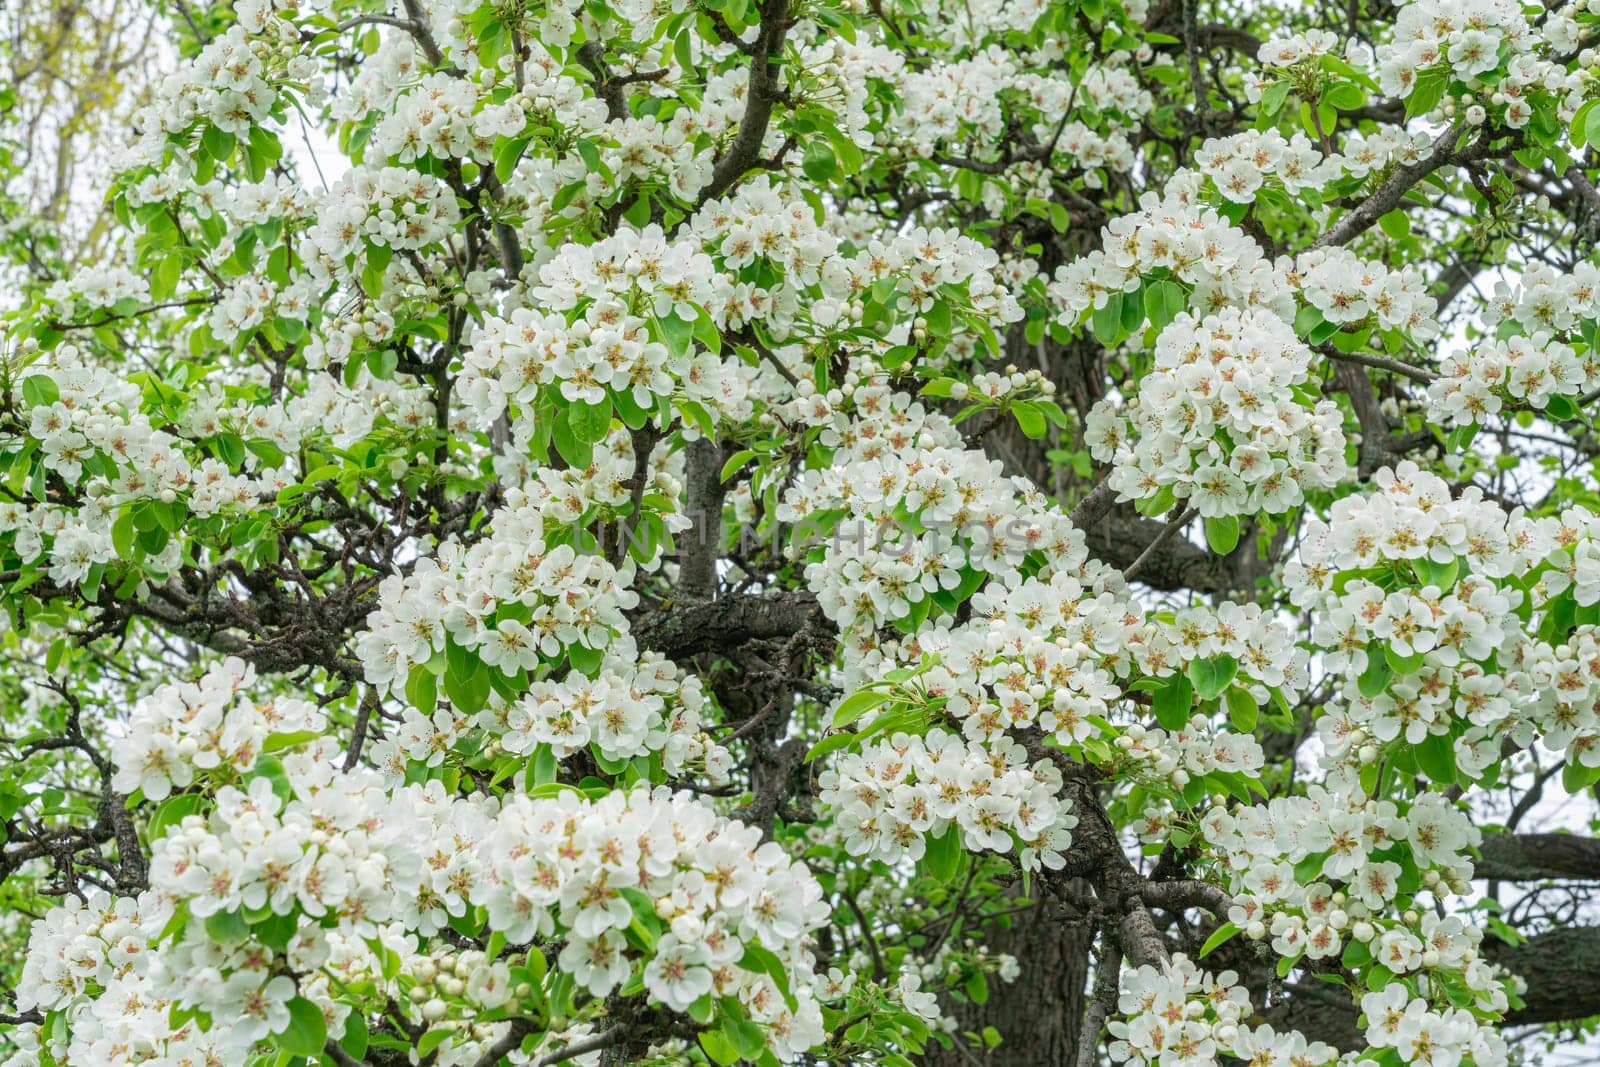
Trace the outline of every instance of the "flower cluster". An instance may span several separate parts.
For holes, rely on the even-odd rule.
[[[38,504],[0,506],[0,533],[14,533],[12,548],[25,564],[47,556],[52,580],[65,585],[81,582],[118,559],[119,518],[134,522],[142,539],[141,567],[160,574],[178,566],[177,543],[158,522],[159,515],[183,514],[203,518],[254,506],[261,496],[277,492],[293,478],[285,467],[266,468],[259,456],[281,454],[298,446],[307,429],[288,406],[244,404],[212,395],[174,424],[171,410],[164,412],[166,428],[158,428],[146,410],[140,386],[87,359],[77,347],[64,344],[14,378],[11,400],[40,456],[42,471],[75,488],[76,507],[40,496]],[[170,430],[180,429],[201,441],[232,433],[241,453],[237,467],[208,455]],[[263,452],[245,451],[244,441],[256,442]]]
[[[934,700],[971,740],[994,741],[1041,730],[1069,750],[1115,767],[1121,773],[1169,782],[1179,788],[1212,772],[1254,772],[1263,765],[1262,749],[1252,736],[1218,728],[1203,715],[1188,716],[1171,731],[1143,726],[1144,710],[1125,705],[1119,681],[1137,667],[1141,675],[1164,682],[1198,658],[1234,663],[1240,688],[1253,705],[1265,703],[1274,688],[1294,692],[1305,683],[1306,656],[1292,649],[1284,626],[1256,609],[1225,611],[1220,619],[1202,608],[1188,609],[1175,624],[1157,614],[1141,620],[1138,607],[1087,568],[1058,572],[1047,582],[1030,578],[1014,589],[981,590],[972,597],[973,621],[958,627],[930,625],[902,643],[884,646],[863,657],[861,670],[882,670],[894,662],[930,658],[916,673],[916,692]],[[1113,742],[1115,752],[1094,747],[1096,740]]]
[[[852,398],[856,409],[874,416],[853,421],[845,411],[834,414],[835,463],[827,469],[806,469],[784,496],[780,521],[800,523],[807,536],[796,547],[812,551],[805,575],[826,613],[846,631],[869,633],[918,611],[925,618],[940,594],[965,596],[989,574],[1013,573],[1031,551],[1049,551],[1075,531],[1029,484],[1001,476],[999,463],[965,446],[949,420],[885,386],[856,387]]]
[[[1581,358],[1572,347],[1553,339],[1550,334],[1543,332],[1530,336],[1512,336],[1504,340],[1492,339],[1447,357],[1441,365],[1439,377],[1429,384],[1428,397],[1436,408],[1461,423],[1478,422],[1501,409],[1503,404],[1543,410],[1553,396],[1575,397],[1591,390],[1600,378],[1600,364],[1590,352]]]
[[[513,988],[506,963],[472,952],[442,958],[419,944],[471,906],[485,909],[489,927],[519,945],[538,935],[564,940],[559,965],[590,998],[603,999],[636,974],[650,998],[681,1014],[701,999],[734,998],[777,1056],[792,1056],[823,1037],[807,935],[826,915],[817,881],[754,828],[724,819],[690,795],[642,788],[589,801],[570,791],[544,800],[517,795],[496,812],[416,786],[388,794],[365,775],[332,777],[321,750],[293,754],[285,761],[290,794],[279,795],[265,778],[219,791],[211,818],[191,816],[154,846],[150,890],[136,900],[96,897],[54,909],[32,930],[21,1007],[68,1012],[72,1062],[131,1063],[116,1038],[143,1026],[141,1044],[241,1062],[261,1040],[288,1027],[294,999],[309,1000],[339,1034],[351,1004],[333,999],[330,978],[382,982],[391,998],[402,995],[424,1025],[505,1005],[528,991]],[[472,1063],[506,1025],[461,1025],[443,1062]],[[402,955],[407,984],[397,987],[362,939]],[[178,915],[176,941],[158,954],[149,947],[170,932]],[[276,916],[291,918],[288,931],[265,932]],[[168,1023],[169,1010],[187,1009],[189,1023]]]
[[[668,241],[657,225],[641,231],[627,230],[592,246],[569,245],[540,268],[540,284],[529,291],[529,306],[514,308],[505,319],[490,319],[468,352],[462,380],[463,397],[480,422],[489,424],[513,401],[529,412],[543,389],[559,383],[559,393],[567,402],[601,403],[610,392],[630,395],[634,403],[647,410],[681,383],[695,399],[714,400],[721,395],[710,381],[720,361],[706,354],[707,367],[692,361],[686,333],[713,294],[713,263],[692,241]],[[675,313],[684,324],[684,343],[676,355],[649,323]],[[580,308],[575,319],[567,313]]]
[[[1026,751],[1016,743],[998,739],[985,745],[966,741],[935,728],[922,737],[899,734],[843,757],[820,777],[821,800],[829,806],[848,853],[889,861],[922,858],[929,840],[958,832],[962,846],[969,851],[1018,852],[1025,869],[1059,868],[1078,821],[1068,800],[1061,796],[1061,773],[1048,758],[1029,763]]]
[[[548,745],[559,760],[593,743],[606,760],[624,761],[646,752],[661,752],[666,773],[677,775],[690,763],[703,763],[714,779],[724,779],[729,762],[727,751],[708,742],[701,728],[706,701],[698,675],[687,675],[671,661],[654,652],[637,653],[629,636],[610,645],[594,679],[574,671],[559,680],[537,680],[513,703],[479,712],[478,723],[510,753],[531,754],[538,745]]]
[[[1267,309],[1288,322],[1296,313],[1292,294],[1256,242],[1209,207],[1196,203],[1194,195],[1161,196],[1149,191],[1141,197],[1139,209],[1114,218],[1104,229],[1102,248],[1060,267],[1048,291],[1053,305],[1058,308],[1057,323],[1073,329],[1088,310],[1104,307],[1111,296],[1138,292],[1146,278],[1160,272],[1182,283],[1188,291],[1187,304],[1204,310],[1227,307]]]
[[[1275,177],[1285,192],[1295,196],[1306,189],[1321,189],[1340,173],[1340,160],[1336,157],[1325,157],[1301,130],[1287,140],[1275,128],[1263,131],[1249,131],[1222,138],[1208,139],[1194,157],[1195,166],[1211,180],[1224,198],[1235,203],[1251,203],[1267,180]]]
[[[1019,301],[1002,280],[1000,258],[993,249],[956,229],[917,226],[868,240],[865,246],[851,255],[842,254],[822,268],[823,294],[831,300],[827,310],[843,310],[845,302],[891,283],[891,291],[904,303],[890,340],[902,342],[916,316],[927,311],[939,302],[947,302],[996,326],[1020,321],[1025,316]],[[812,320],[824,328],[831,324],[813,308]]]
[[[481,106],[478,90],[467,80],[442,73],[425,75],[418,84],[392,99],[372,134],[369,150],[398,163],[407,163],[428,155],[437,160],[468,159],[490,162],[496,138],[519,135],[527,119],[519,100]]]
[[[1303,32],[1273,37],[1263,44],[1257,52],[1257,59],[1262,65],[1273,68],[1288,69],[1304,63],[1319,61],[1323,56],[1337,55],[1341,50],[1341,43],[1337,35],[1330,31],[1321,29],[1311,29]]]
[[[1595,627],[1591,618],[1575,626],[1575,611],[1600,602],[1600,552],[1594,515],[1577,509],[1547,519],[1506,513],[1471,488],[1454,498],[1444,481],[1406,461],[1375,476],[1380,491],[1336,503],[1328,522],[1309,521],[1300,559],[1289,564],[1283,578],[1295,604],[1312,612],[1324,667],[1343,678],[1345,701],[1318,724],[1331,751],[1352,761],[1362,757],[1370,742],[1443,746],[1425,770],[1476,777],[1498,762],[1501,739],[1512,736],[1525,745],[1541,730],[1573,760],[1590,767],[1600,763],[1600,723],[1593,714],[1594,673],[1580,657]]]
[[[378,169],[357,168],[347,171],[325,198],[309,237],[321,253],[338,261],[361,253],[367,243],[394,250],[415,250],[447,242],[459,219],[459,208],[449,187],[414,170],[395,166]]]
[[[275,740],[289,742],[321,733],[326,723],[322,710],[307,701],[285,698],[256,702],[248,691],[255,681],[255,668],[232,656],[208,670],[198,682],[164,685],[134,705],[124,733],[112,746],[113,788],[126,795],[139,790],[147,800],[158,801],[191,785],[200,773],[226,768],[229,780],[252,769],[267,746]]]
[[[927,157],[975,139],[983,144],[1001,141],[1018,103],[1026,104],[1031,134],[1039,145],[1052,145],[1075,168],[1086,172],[1086,181],[1095,188],[1101,183],[1096,170],[1125,171],[1133,165],[1133,153],[1125,130],[1134,128],[1133,118],[1150,108],[1151,96],[1127,70],[1113,66],[1092,66],[1075,85],[1059,75],[1036,73],[1025,68],[1014,55],[993,44],[982,51],[952,62],[908,69],[896,81],[900,105],[894,117],[894,131],[912,154]],[[1096,129],[1080,121],[1063,123],[1061,117],[1079,106],[1095,117]]]
[[[1452,888],[1465,889],[1472,869],[1465,848],[1478,845],[1481,835],[1466,816],[1437,795],[1424,793],[1402,811],[1395,801],[1368,799],[1342,770],[1330,777],[1331,788],[1314,784],[1301,796],[1275,798],[1262,805],[1212,809],[1201,820],[1202,834],[1220,864],[1237,910],[1229,916],[1252,939],[1272,938],[1276,952],[1293,957],[1303,950],[1312,958],[1338,957],[1347,938],[1373,943],[1374,956],[1400,974],[1425,966],[1459,969],[1469,959],[1474,942],[1464,933],[1433,962],[1422,961],[1427,945],[1389,916],[1397,901],[1409,902],[1422,878],[1441,895]],[[1296,877],[1296,866],[1315,856],[1309,876]],[[1446,932],[1464,930],[1458,919]]]
[[[249,137],[252,128],[264,125],[280,100],[275,78],[281,73],[281,61],[269,33],[248,33],[244,24],[236,23],[211,39],[193,60],[165,78],[147,106],[135,117],[134,127],[145,132],[140,148],[150,162],[160,162],[169,138],[186,135],[198,124],[205,124],[236,136]],[[297,31],[286,23],[273,18],[270,26],[292,36]]]
[[[1545,56],[1547,40],[1534,30],[1521,6],[1502,0],[1461,0],[1448,4],[1410,2],[1401,7],[1396,17],[1392,42],[1376,49],[1380,87],[1386,94],[1404,98],[1416,92],[1426,77],[1459,82],[1469,87],[1492,88],[1481,103],[1469,106],[1468,121],[1483,123],[1491,106],[1496,117],[1512,128],[1525,127],[1533,115],[1534,96],[1556,91],[1560,97],[1578,88],[1574,78],[1569,86],[1565,65]],[[1574,50],[1579,41],[1557,43],[1554,52]],[[1494,72],[1503,72],[1503,77],[1490,79]]]
[[[1151,370],[1142,378],[1127,417],[1105,400],[1091,413],[1085,439],[1096,459],[1113,464],[1110,484],[1123,500],[1149,500],[1164,491],[1206,517],[1261,513],[1281,514],[1302,502],[1304,490],[1331,487],[1346,475],[1342,417],[1332,400],[1315,400],[1307,387],[1311,377],[1311,352],[1282,320],[1267,312],[1228,309],[1202,318],[1184,312],[1157,338]]]
[[[1254,603],[1223,602],[1214,607],[1194,605],[1172,612],[1151,612],[1145,615],[1143,630],[1129,636],[1129,652],[1142,675],[1161,678],[1196,660],[1224,657],[1238,664],[1237,684],[1247,685],[1256,705],[1267,704],[1269,691],[1276,689],[1292,700],[1309,688],[1310,658],[1306,651],[1296,645],[1295,636],[1284,620]]]
[[[636,650],[623,612],[638,602],[627,577],[601,555],[577,552],[568,541],[546,542],[546,536],[561,536],[599,500],[615,503],[629,495],[623,480],[635,469],[631,459],[609,464],[611,479],[599,477],[599,463],[588,471],[542,471],[522,489],[508,493],[508,506],[496,514],[493,534],[464,549],[449,540],[405,576],[390,576],[379,589],[379,602],[357,647],[368,681],[393,694],[405,692],[417,671],[443,677],[452,708],[404,708],[401,728],[372,747],[373,758],[399,781],[411,765],[437,767],[468,733],[510,754],[530,755],[543,745],[559,759],[590,746],[604,759],[619,762],[658,752],[667,773],[678,774],[694,763],[721,781],[729,764],[728,752],[711,742],[701,726],[706,702],[699,679],[658,654]],[[595,657],[585,669],[552,676],[551,667],[570,654]],[[472,694],[480,670],[500,679]],[[680,528],[681,517],[667,516],[670,528]]]
[[[547,543],[545,524],[537,502],[519,489],[508,494],[508,506],[494,514],[493,534],[463,549],[457,541],[444,541],[433,555],[421,559],[409,575],[392,575],[380,585],[379,603],[356,647],[368,682],[397,692],[414,666],[425,665],[446,651],[446,637],[458,648],[474,651],[485,664],[507,676],[533,670],[579,645],[598,652],[627,626],[623,611],[637,604],[637,595],[628,588],[616,568],[599,555],[579,553],[568,543]]]
[[[762,840],[758,829],[722,818],[690,795],[640,789],[584,803],[570,793],[546,802],[518,797],[508,803],[483,838],[486,854],[476,860],[486,877],[479,898],[489,910],[491,927],[503,929],[514,943],[561,928],[568,938],[560,962],[592,996],[604,997],[623,983],[634,952],[621,934],[636,918],[629,891],[642,895],[665,927],[643,972],[646,990],[669,1009],[682,1013],[703,996],[736,996],[765,1028],[779,1056],[803,1050],[821,1038],[821,1019],[812,996],[807,935],[827,917],[820,887],[804,867],[791,861],[781,846]],[[753,943],[780,957],[790,974],[788,995],[799,999],[791,1009],[771,977],[745,961],[745,947]]]
[[[1389,165],[1411,165],[1428,156],[1435,145],[1434,137],[1426,130],[1407,131],[1404,127],[1384,124],[1369,132],[1353,130],[1346,134],[1342,143],[1343,151],[1337,158],[1340,167],[1345,173],[1358,178],[1373,174],[1383,173]]]
[[[81,300],[89,309],[110,308],[126,301],[132,306],[147,303],[150,297],[149,280],[118,264],[91,264],[80,268],[69,278],[55,281],[46,290],[47,298],[57,305],[76,299]]]
[[[1202,970],[1181,953],[1158,966],[1146,965],[1122,974],[1118,1007],[1121,1017],[1108,1025],[1114,1039],[1109,1048],[1112,1061],[1140,1066],[1180,1063],[1197,1067],[1220,1064],[1226,1056],[1252,1064],[1289,1064],[1324,1067],[1338,1061],[1339,1051],[1321,1042],[1308,1042],[1298,1031],[1279,1033],[1269,1025],[1251,1027],[1247,1022],[1253,1011],[1248,993],[1231,970],[1215,974]]]
[[[1497,1033],[1463,1008],[1451,990],[1465,990],[1481,1011],[1502,1012],[1507,1006],[1507,993],[1494,969],[1478,953],[1483,931],[1438,908],[1415,906],[1415,894],[1425,889],[1439,899],[1467,890],[1472,865],[1464,852],[1482,837],[1467,815],[1436,794],[1422,794],[1412,802],[1370,799],[1362,793],[1346,770],[1335,770],[1327,787],[1312,785],[1304,796],[1277,798],[1258,806],[1215,807],[1200,821],[1201,834],[1218,860],[1233,902],[1227,918],[1248,938],[1269,943],[1284,958],[1337,959],[1358,970],[1370,964],[1412,981],[1392,985],[1380,998],[1385,1010],[1374,1015],[1371,995],[1363,1002],[1374,1047],[1399,1047],[1404,1062],[1418,1062],[1417,1027],[1457,1055],[1471,1055],[1476,1063],[1502,1062],[1503,1046]],[[1445,1003],[1442,1016],[1435,1013],[1430,1001]]]
[[[1581,260],[1567,273],[1545,264],[1530,264],[1513,280],[1498,281],[1493,295],[1484,308],[1484,319],[1491,326],[1501,326],[1509,320],[1529,336],[1544,333],[1565,334],[1578,328],[1600,295],[1600,266]]]
[[[1367,1020],[1365,1035],[1370,1048],[1393,1048],[1403,1063],[1431,1065],[1468,1060],[1477,1065],[1505,1063],[1508,1052],[1504,1038],[1465,1008],[1447,1007],[1440,1011],[1432,1010],[1425,1000],[1413,997],[1404,985],[1396,983],[1362,996],[1361,1009]]]
[[[640,967],[646,991],[670,1010],[683,1013],[701,997],[737,997],[782,1055],[809,1046],[821,1037],[804,938],[822,919],[820,887],[775,844],[762,844],[758,830],[724,819],[690,796],[640,788],[590,801],[570,791],[543,800],[516,795],[495,811],[414,786],[391,793],[345,780],[314,789],[301,781],[288,803],[257,783],[246,793],[222,789],[210,824],[193,816],[156,845],[151,882],[181,898],[197,918],[249,909],[343,925],[390,921],[429,937],[471,905],[486,909],[489,927],[516,944],[559,934],[566,941],[559,963],[591,997],[604,998]],[[180,999],[220,1016],[229,996],[226,976],[214,993],[190,987]],[[787,990],[765,966],[752,969],[745,953],[754,944],[785,964]],[[656,928],[648,942],[623,936],[637,922]],[[505,978],[490,968],[483,977],[504,1001]]]
[[[713,321],[722,329],[735,329],[761,318],[776,337],[786,336],[802,306],[804,294],[820,282],[825,264],[837,274],[840,241],[820,224],[812,205],[764,179],[742,185],[733,195],[707,202],[694,217],[690,227],[720,268],[705,306]],[[767,272],[747,270],[757,263],[773,269]]]
[[[1414,266],[1394,271],[1381,263],[1361,259],[1346,249],[1334,247],[1307,251],[1298,257],[1288,279],[1305,304],[1318,310],[1325,321],[1349,327],[1371,321],[1380,329],[1398,330],[1421,342],[1438,334],[1437,303],[1428,291],[1428,279]]]
[[[171,901],[152,891],[136,897],[113,897],[99,889],[83,898],[68,896],[33,926],[16,999],[19,1009],[71,1013],[70,1038],[41,1028],[30,1035],[55,1062],[103,1063],[111,1067],[128,1067],[153,1059],[171,1062],[234,1062],[248,1058],[252,1050],[251,1013],[241,1017],[242,1026],[203,1029],[193,1021],[175,1027],[169,1019],[175,1000],[151,976],[153,971],[163,979],[170,975],[162,953],[150,950],[175,912]],[[19,1065],[40,1062],[23,1054],[6,1062]],[[14,1035],[26,1042],[29,1034]]]

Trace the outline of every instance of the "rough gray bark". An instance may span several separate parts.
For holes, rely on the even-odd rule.
[[[1600,840],[1572,834],[1525,834],[1491,833],[1485,835],[1480,850],[1482,858],[1475,868],[1475,877],[1498,881],[1535,881],[1547,879],[1568,879],[1589,880],[1600,879]],[[1600,965],[1600,955],[1595,962]]]
[[[993,1067],[1026,1067],[1075,1063],[1093,928],[1055,903],[1053,898],[1046,898],[1013,918],[1010,929],[997,929],[983,940],[991,951],[1016,956],[1022,972],[1013,984],[990,983],[991,994],[986,1005],[968,1004],[955,1010],[963,1031],[981,1032],[985,1026],[994,1026],[1004,1038],[1001,1045],[982,1060]],[[932,1044],[922,1061],[930,1067],[971,1067],[971,1054],[959,1049],[946,1050]]]

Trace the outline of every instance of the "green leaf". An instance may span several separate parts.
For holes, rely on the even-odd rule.
[[[238,910],[216,912],[205,918],[204,927],[209,938],[221,945],[228,946],[240,944],[250,937],[250,929],[242,914]]]
[[[721,1032],[741,1058],[753,1061],[759,1059],[766,1048],[765,1036],[760,1026],[748,1020],[730,1015],[724,1015],[721,1028]]]
[[[789,973],[782,961],[776,954],[757,943],[751,942],[745,946],[745,950],[739,961],[739,967],[754,973],[764,973],[771,978],[785,1000],[791,1011],[796,1010],[797,1002],[790,989]]]
[[[283,951],[299,929],[299,919],[297,913],[285,914],[273,913],[251,924],[252,933],[255,939],[265,945],[279,951]]]
[[[1588,117],[1600,107],[1600,99],[1591,99],[1583,104],[1575,113],[1570,130],[1570,138],[1574,146],[1581,149],[1591,142],[1587,136],[1586,124]]]
[[[1239,927],[1230,921],[1222,924],[1204,943],[1199,953],[1199,958],[1204,958],[1240,932]]]
[[[1173,321],[1187,306],[1187,299],[1184,289],[1178,283],[1168,279],[1163,279],[1146,286],[1143,293],[1145,315],[1154,329],[1158,332]]]
[[[1436,587],[1443,593],[1448,593],[1456,586],[1459,570],[1459,559],[1452,559],[1449,563],[1439,564],[1426,557],[1412,561],[1412,568],[1419,582],[1425,586],[1431,585]]]
[[[408,675],[405,690],[405,695],[408,702],[425,716],[431,716],[437,705],[437,678],[423,663],[412,667]]]
[[[1237,672],[1238,664],[1232,656],[1220,655],[1212,658],[1191,660],[1186,672],[1196,691],[1202,700],[1213,700],[1230,686]]]
[[[856,736],[849,732],[837,732],[826,737],[811,748],[805,756],[804,762],[812,762],[834,752],[847,747],[856,740]]]
[[[516,138],[503,141],[494,152],[494,165],[496,178],[503,184],[509,179],[529,142],[527,138]]]
[[[756,451],[749,449],[736,451],[724,464],[720,473],[720,481],[727,482],[729,478],[757,456]]]
[[[722,1067],[730,1067],[740,1061],[740,1055],[729,1040],[716,1030],[703,1030],[698,1036],[698,1041],[708,1057]]]
[[[208,155],[218,162],[224,162],[231,156],[237,140],[233,133],[222,130],[215,126],[207,126],[202,136],[202,146]]]
[[[481,710],[487,703],[491,687],[487,668],[478,663],[470,674],[460,674],[449,670],[444,677],[444,691],[454,707],[463,714],[471,715]]]
[[[1367,667],[1358,678],[1358,688],[1362,696],[1372,699],[1384,692],[1394,673],[1388,664],[1387,647],[1374,642],[1367,647]]]
[[[1046,417],[1030,403],[1022,402],[1013,405],[1012,410],[1019,427],[1028,438],[1037,440],[1043,438],[1047,429]]]
[[[1366,94],[1356,85],[1345,82],[1331,85],[1322,96],[1324,102],[1340,111],[1352,111],[1360,109],[1366,102]]]
[[[1378,221],[1380,227],[1386,235],[1398,240],[1409,236],[1411,232],[1411,225],[1408,215],[1402,210],[1397,208],[1388,212],[1380,217]]]
[[[393,348],[386,347],[371,350],[367,353],[366,364],[370,374],[376,379],[385,381],[392,379],[398,366],[398,354]]]
[[[432,1052],[450,1038],[454,1031],[440,1027],[429,1030],[418,1039],[416,1047],[417,1054],[422,1057],[429,1057]]]
[[[1203,523],[1206,539],[1213,552],[1225,556],[1233,552],[1237,546],[1240,538],[1240,524],[1236,516],[1223,516],[1214,518],[1206,518]]]
[[[1588,767],[1573,759],[1563,769],[1562,781],[1564,789],[1570,794],[1575,795],[1582,794],[1600,781],[1600,766]]]
[[[803,154],[801,166],[806,176],[819,183],[828,183],[834,178],[839,169],[836,157],[829,143],[823,139],[815,139],[808,143]]]
[[[1294,876],[1298,884],[1308,885],[1320,877],[1329,854],[1328,852],[1319,852],[1307,856],[1298,862],[1294,868]]]
[[[1341,956],[1341,962],[1345,967],[1353,969],[1359,968],[1372,961],[1371,950],[1366,943],[1352,937],[1346,945]]]
[[[1258,108],[1258,115],[1268,119],[1275,118],[1282,110],[1287,100],[1291,87],[1288,81],[1278,81],[1267,87],[1263,92]]]
[[[135,540],[137,531],[133,520],[132,509],[124,508],[113,523],[111,533],[113,546],[120,559],[133,560],[135,553]]]
[[[885,703],[890,699],[890,693],[884,690],[866,689],[857,692],[843,700],[835,710],[833,717],[832,724],[835,729],[840,729],[854,722],[868,711]]]
[[[1302,336],[1309,336],[1312,332],[1325,325],[1326,321],[1318,308],[1308,305],[1299,309],[1296,315],[1294,323],[1295,331]]]
[[[370,1044],[370,1033],[365,1017],[359,1009],[350,1013],[345,1020],[344,1031],[339,1043],[346,1053],[358,1061],[365,1059]]]
[[[1419,72],[1415,80],[1411,94],[1407,97],[1405,114],[1408,119],[1430,111],[1440,103],[1446,90],[1449,79],[1448,71],[1442,67]]]
[[[296,996],[288,1002],[290,1018],[287,1028],[275,1039],[279,1047],[294,1054],[309,1057],[321,1055],[327,1040],[326,1021],[320,1009],[303,996]]]
[[[1182,729],[1187,725],[1192,704],[1193,686],[1186,675],[1179,674],[1167,679],[1165,687],[1155,691],[1152,696],[1152,709],[1161,726],[1174,731]]]
[[[604,649],[592,649],[585,644],[580,643],[565,647],[566,654],[569,661],[576,670],[590,678],[596,677],[604,658]]]
[[[1424,656],[1418,652],[1410,655],[1402,655],[1398,653],[1390,646],[1386,645],[1384,650],[1386,663],[1395,674],[1404,675],[1414,674],[1423,666]]]
[[[1235,687],[1227,690],[1226,701],[1230,723],[1237,732],[1244,733],[1252,733],[1258,724],[1259,716],[1259,708],[1254,699],[1245,689]]]
[[[1580,410],[1575,402],[1567,396],[1557,394],[1549,397],[1545,405],[1545,411],[1547,415],[1559,422],[1573,421],[1579,417]]]
[[[688,354],[692,346],[694,334],[694,324],[685,321],[673,313],[656,320],[659,324],[663,342],[674,356],[681,357]]]
[[[146,825],[148,841],[153,842],[163,836],[168,829],[176,825],[189,815],[197,813],[201,808],[202,798],[199,794],[189,793],[181,793],[170,796],[158,806]]]
[[[1417,763],[1424,773],[1433,781],[1441,785],[1450,785],[1457,779],[1456,768],[1451,736],[1430,733],[1421,744],[1413,747]]]
[[[542,785],[552,783],[557,780],[559,771],[559,763],[552,747],[547,744],[539,744],[536,749],[532,766],[532,774],[535,785]]]
[[[23,399],[30,407],[49,406],[59,400],[59,388],[53,378],[44,374],[34,374],[26,377],[22,384]]]
[[[922,867],[930,877],[945,883],[952,881],[960,869],[963,853],[959,830],[953,825],[947,827],[939,837],[927,837]]]
[[[572,412],[575,405],[561,408],[554,419],[552,430],[552,440],[560,457],[574,470],[585,470],[591,465],[593,458],[593,442],[582,440],[573,424]]]
[[[1105,305],[1094,310],[1091,316],[1091,327],[1096,337],[1103,345],[1111,346],[1122,338],[1122,307],[1124,296],[1120,291],[1108,294]]]
[[[312,730],[303,730],[270,734],[264,742],[261,749],[262,753],[272,753],[300,746],[323,736],[320,731]]]
[[[569,417],[574,434],[579,442],[593,444],[602,441],[608,433],[611,422],[612,406],[609,396],[596,404],[590,404],[579,401],[572,404],[569,409]]]

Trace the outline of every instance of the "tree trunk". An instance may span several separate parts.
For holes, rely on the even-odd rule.
[[[991,952],[1015,955],[1022,972],[1013,984],[991,979],[987,1004],[960,1004],[954,1013],[960,1024],[955,1040],[965,1045],[964,1031],[980,1032],[991,1025],[1002,1035],[1002,1045],[986,1054],[973,1048],[948,1050],[931,1043],[922,1062],[931,1067],[971,1067],[975,1057],[991,1067],[1072,1067],[1076,1062],[1076,1050],[1094,929],[1048,898],[1013,918],[1011,929],[994,929],[983,940]]]

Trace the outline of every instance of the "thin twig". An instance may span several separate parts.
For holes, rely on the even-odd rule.
[[[1196,508],[1188,507],[1178,517],[1167,524],[1124,572],[1124,578],[1131,580],[1160,546],[1166,542],[1171,536],[1194,518],[1198,513]]]

